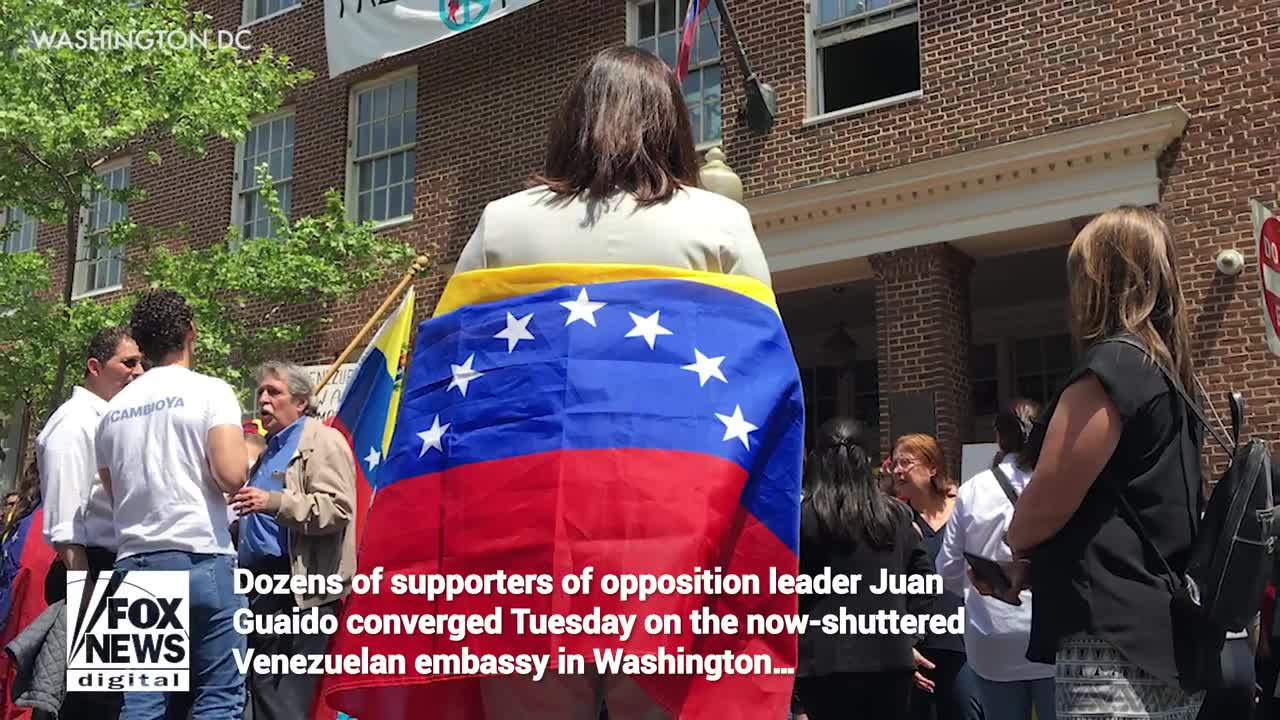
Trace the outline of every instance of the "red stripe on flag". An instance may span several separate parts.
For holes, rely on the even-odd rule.
[[[680,43],[675,74],[678,81],[683,82],[688,73],[692,49],[696,35],[698,20],[703,4],[708,0],[691,0],[687,11]]]
[[[352,434],[338,418],[334,416],[325,422],[341,433],[346,440],[348,447],[352,449],[356,474],[356,503],[354,511],[355,546],[359,549],[373,495],[373,489],[370,482],[364,473],[361,461],[354,451]]]
[[[51,564],[55,558],[55,553],[42,537],[43,511],[38,507],[32,512],[22,541],[18,571],[11,585],[11,602],[8,616],[2,619],[4,628],[0,632],[0,646],[6,645],[48,608],[45,599],[45,582]],[[32,708],[14,706],[11,691],[17,677],[17,668],[10,653],[0,653],[0,720],[23,720],[32,717]]]
[[[401,676],[326,676],[323,689],[330,704],[356,717],[388,717],[407,707],[448,708],[447,717],[481,718],[477,678],[416,675],[412,665],[418,654],[495,654],[514,653],[551,654],[553,668],[560,648],[585,656],[588,670],[594,668],[593,648],[624,649],[631,654],[649,654],[661,647],[669,652],[757,654],[771,656],[774,667],[795,667],[796,636],[747,636],[745,612],[784,614],[796,612],[796,596],[768,594],[768,572],[797,573],[799,561],[791,550],[737,503],[747,476],[741,467],[719,458],[686,452],[650,450],[576,450],[540,454],[453,468],[441,473],[403,480],[380,490],[358,561],[360,574],[384,567],[383,592],[349,597],[347,614],[490,614],[495,607],[532,609],[536,613],[577,614],[671,614],[682,618],[681,633],[650,636],[639,621],[629,640],[585,635],[516,635],[511,614],[503,615],[503,633],[454,641],[442,635],[349,634],[344,621],[330,652],[358,655],[362,652],[405,655],[409,672]],[[677,719],[785,717],[793,679],[792,675],[731,675],[714,682],[692,676],[636,676],[636,683]],[[602,593],[599,580],[606,574],[679,574],[719,567],[725,572],[760,576],[762,593],[738,596],[660,595],[638,603]],[[468,595],[450,602],[388,591],[392,575],[437,573],[486,574],[500,572],[512,574],[550,574],[556,577],[556,592],[550,595]],[[703,605],[722,615],[740,615],[740,633],[733,636],[693,636],[688,617]],[[593,565],[596,575],[589,594],[569,596],[559,590],[559,577]]]

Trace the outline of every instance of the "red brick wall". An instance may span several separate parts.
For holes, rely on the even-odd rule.
[[[880,379],[880,409],[881,449],[886,457],[892,450],[889,398],[894,392],[931,391],[935,393],[936,436],[943,449],[952,478],[959,477],[962,444],[970,438],[971,384],[969,377],[970,318],[969,275],[974,261],[945,243],[875,255],[870,259],[876,276],[877,355]]]
[[[736,116],[741,75],[725,43],[725,151],[752,196],[980,148],[1176,104],[1192,116],[1183,139],[1163,159],[1164,196],[1160,205],[1177,231],[1190,304],[1197,362],[1216,401],[1229,386],[1248,391],[1252,432],[1273,436],[1280,427],[1277,363],[1266,355],[1258,327],[1256,265],[1246,200],[1252,196],[1274,202],[1280,194],[1280,94],[1274,91],[1280,35],[1265,32],[1280,14],[1280,0],[1207,5],[1196,0],[1145,0],[1127,3],[1062,3],[1049,0],[921,0],[922,99],[806,127],[804,2],[727,1],[754,67],[779,93],[779,118],[770,135],[754,136]],[[270,44],[316,71],[317,78],[289,99],[298,107],[294,210],[305,214],[319,209],[323,189],[343,185],[349,85],[410,64],[418,64],[418,146],[415,220],[392,231],[439,260],[450,261],[465,242],[485,202],[517,188],[539,162],[548,113],[573,68],[597,49],[624,40],[624,0],[544,0],[536,5],[455,38],[328,80],[325,65],[322,2],[305,2],[301,9],[252,27],[254,44]],[[162,142],[163,166],[152,169],[135,157],[135,177],[153,196],[133,209],[143,222],[189,222],[197,244],[220,238],[229,218],[232,148],[216,141],[203,162],[182,161]],[[334,310],[332,328],[302,349],[298,360],[321,362],[340,349],[387,287]],[[1226,282],[1213,273],[1213,257],[1224,246],[1241,249],[1250,265],[1244,277]],[[239,2],[204,3],[221,27],[238,26]],[[438,275],[419,281],[420,314],[426,314],[442,283]],[[56,238],[58,229],[45,227],[41,240]]]
[[[332,80],[328,78],[321,2],[304,2],[301,8],[250,26],[252,45],[269,45],[315,73],[315,79],[294,91],[286,102],[295,108],[294,215],[321,212],[325,189],[345,189],[348,96],[353,85],[414,64],[418,69],[418,86],[415,212],[414,221],[388,229],[439,264],[452,262],[469,236],[485,203],[518,189],[540,165],[547,119],[572,71],[598,49],[625,40],[624,2],[547,0],[513,15],[477,28],[451,40],[379,62]],[[190,243],[203,247],[222,239],[231,218],[234,145],[213,138],[203,160],[182,156],[171,141],[151,144],[164,158],[160,167],[146,164],[144,149],[133,155],[133,183],[147,190],[149,199],[131,204],[131,216],[140,224],[173,229],[186,223]],[[342,306],[321,311],[331,318],[330,328],[297,350],[296,361],[321,363],[332,359],[398,280],[397,275]],[[426,317],[442,289],[445,277],[437,271],[418,280],[418,317]],[[200,2],[219,28],[237,28],[241,17],[239,1]],[[61,227],[41,226],[40,243],[46,247],[60,242]],[[139,253],[125,267],[126,287],[137,286]]]
[[[1280,0],[1211,4],[1186,0],[1148,0],[1126,3],[1070,3],[1019,0],[921,1],[922,99],[808,127],[801,125],[806,111],[804,18],[800,3],[763,3],[750,0],[726,0],[757,73],[778,90],[779,115],[773,132],[755,136],[735,116],[742,99],[739,68],[726,62],[725,147],[729,162],[743,178],[748,196],[775,192],[821,180],[857,175],[1177,104],[1191,116],[1183,137],[1161,162],[1164,185],[1160,209],[1172,223],[1179,241],[1181,270],[1189,302],[1196,364],[1215,404],[1224,412],[1223,398],[1230,387],[1247,392],[1249,432],[1273,438],[1280,432],[1280,364],[1266,352],[1260,326],[1258,266],[1247,201],[1255,197],[1276,206],[1280,197],[1280,99],[1275,80],[1280,72],[1280,36],[1274,30]],[[1229,281],[1216,274],[1212,263],[1219,249],[1241,249],[1248,263],[1243,276]]]

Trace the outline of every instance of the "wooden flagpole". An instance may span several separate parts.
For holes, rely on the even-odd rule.
[[[333,363],[313,391],[318,394],[336,374],[341,366],[365,338],[391,306],[403,293],[416,276],[428,268],[430,262],[427,256],[420,255],[416,257],[410,269],[359,331]]]

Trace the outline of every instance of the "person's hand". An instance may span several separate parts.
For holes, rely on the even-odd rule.
[[[232,498],[231,504],[238,516],[242,517],[248,514],[267,512],[270,495],[267,491],[253,487],[242,487]]]
[[[935,688],[935,683],[919,671],[922,669],[929,670],[935,669],[936,665],[925,657],[917,650],[913,649],[914,662],[917,669],[914,673],[913,680],[916,686],[925,692],[933,693]]]
[[[1014,560],[999,563],[1010,583],[1009,589],[1003,593],[998,592],[988,583],[978,577],[972,567],[968,568],[968,575],[976,591],[981,595],[994,598],[1015,606],[1021,606],[1020,592],[1030,588],[1030,563],[1025,560]]]

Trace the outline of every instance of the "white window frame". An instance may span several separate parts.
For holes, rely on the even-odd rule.
[[[80,257],[85,247],[87,228],[90,217],[94,191],[85,188],[85,206],[81,209],[77,232],[76,257],[73,264],[73,300],[89,298],[117,291],[122,289],[124,280],[125,257],[123,252],[120,259],[120,278],[116,284],[99,288],[87,290],[83,289],[85,281],[82,274],[83,267]],[[96,175],[100,177],[114,172],[122,168],[131,168],[131,158],[126,157],[99,164],[95,169]],[[129,203],[125,203],[125,215],[122,220],[130,217]],[[129,187],[132,188],[134,180],[130,171]]]
[[[415,203],[418,197],[417,177],[419,165],[417,155],[416,140],[421,124],[421,119],[417,114],[418,69],[415,64],[351,86],[348,96],[348,112],[345,190],[344,194],[349,218],[359,223],[358,210],[358,184],[356,151],[358,112],[358,97],[362,92],[409,77],[414,77],[415,92],[412,100],[415,108],[414,136],[411,142],[381,151],[378,155],[385,156],[411,149],[415,151],[414,173],[412,179]],[[411,222],[415,217],[411,208],[409,214],[374,222],[375,230]]]
[[[807,102],[807,116],[803,122],[805,126],[875,110],[920,98],[923,94],[923,84],[921,79],[921,89],[829,112],[824,108],[822,65],[818,58],[820,49],[905,26],[920,23],[919,0],[900,0],[889,5],[823,25],[818,24],[819,0],[806,3],[805,23]],[[885,15],[891,15],[913,8],[912,12],[877,22],[871,22]],[[919,32],[916,41],[919,48]]]
[[[34,216],[24,211],[24,222],[16,229],[20,236],[22,229],[28,221],[32,224],[32,247],[12,250],[9,243],[12,237],[10,233],[4,233],[0,238],[0,252],[12,253],[31,251],[37,249],[39,242],[39,222]],[[0,209],[0,230],[8,225],[10,212],[16,209],[12,208]]]
[[[690,71],[701,70],[718,65],[721,69],[721,94],[720,98],[721,110],[721,129],[720,138],[711,140],[697,141],[694,145],[699,152],[704,152],[714,147],[723,146],[724,138],[723,90],[725,77],[724,72],[724,46],[722,33],[723,21],[719,19],[716,24],[717,33],[720,37],[720,56],[715,60],[702,63],[690,63]],[[646,2],[658,2],[662,0],[627,0],[626,8],[625,39],[628,46],[639,47],[639,20],[640,4]],[[677,16],[677,39],[679,36],[679,30],[684,18]],[[678,15],[679,5],[678,0],[676,7]],[[677,42],[677,54],[679,46]]]
[[[281,9],[267,14],[260,17],[254,17],[253,13],[256,0],[242,0],[242,15],[240,28],[242,28],[264,22],[279,17],[302,7],[302,0],[294,0],[293,4]]]
[[[231,192],[231,204],[230,225],[243,233],[244,214],[240,200],[244,194],[241,190],[241,176],[245,150],[245,140],[242,139],[235,147],[233,177]],[[251,121],[251,128],[290,116],[294,117],[294,151],[291,162],[290,173],[287,178],[272,178],[274,185],[279,193],[279,185],[283,182],[289,185],[292,198],[292,184],[296,173],[293,166],[296,162],[297,132],[297,117],[295,107],[289,106],[272,113],[254,117]],[[292,199],[291,207],[285,213],[292,220]],[[260,190],[256,185],[253,194]]]

